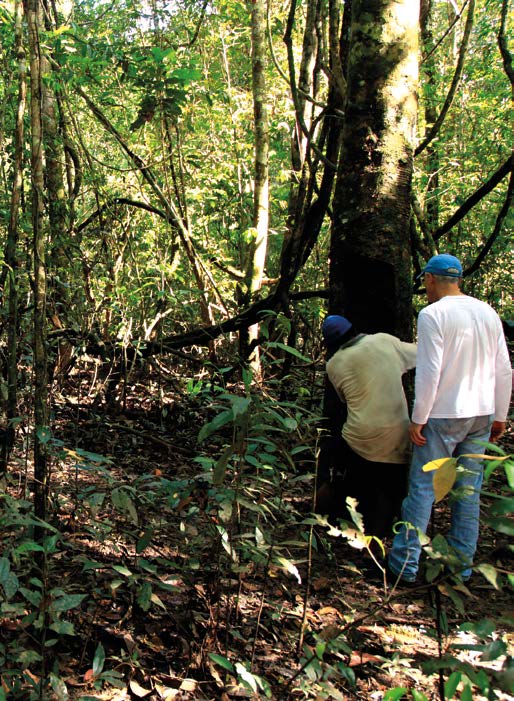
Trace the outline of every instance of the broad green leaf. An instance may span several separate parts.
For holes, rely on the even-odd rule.
[[[219,414],[210,422],[204,425],[200,431],[198,435],[198,442],[201,443],[212,434],[233,420],[234,418],[232,410],[224,410]]]
[[[489,643],[485,648],[481,656],[481,661],[490,661],[495,660],[507,653],[507,646],[505,642],[499,639],[496,639]]]
[[[514,490],[514,459],[510,458],[512,460],[505,462],[505,472],[508,483],[510,488]]]
[[[49,427],[41,427],[36,431],[36,435],[37,437],[39,442],[44,445],[48,443],[51,439],[52,435],[51,431]]]
[[[127,577],[131,576],[133,573],[126,567],[122,565],[112,565],[112,569],[113,569],[120,574]]]
[[[102,644],[99,643],[96,649],[94,656],[92,668],[94,677],[98,677],[103,670],[104,665],[105,661],[105,651]]]
[[[0,560],[0,584],[4,584],[3,583],[8,576],[10,572],[10,563],[9,559],[5,557],[1,557]]]
[[[147,548],[151,541],[153,536],[154,530],[151,528],[147,528],[142,535],[138,540],[136,544],[136,554],[140,554]]]
[[[462,690],[460,697],[460,701],[473,701],[473,693],[471,685],[469,681],[468,681]]]
[[[142,610],[146,612],[149,610],[151,603],[152,587],[149,582],[145,582],[138,588],[137,595],[137,601]]]
[[[389,690],[385,693],[383,697],[383,701],[398,701],[404,697],[408,691],[405,687],[396,687],[396,688]]]
[[[514,497],[500,497],[492,504],[491,509],[491,514],[496,515],[501,515],[510,514],[514,513]]]
[[[296,420],[294,418],[290,417],[286,417],[284,420],[284,425],[289,429],[292,431],[296,430],[298,428],[298,424]]]
[[[75,636],[75,630],[73,625],[70,621],[57,620],[49,626],[51,630],[61,635],[66,635]]]
[[[235,395],[237,396],[230,396],[230,401],[233,415],[234,419],[238,418],[238,417],[243,415],[247,412],[249,408],[252,400],[246,397],[242,397]]]
[[[475,569],[479,571],[495,589],[500,589],[499,580],[498,582],[499,573],[497,569],[493,565],[489,565],[485,564],[475,566]]]
[[[496,469],[504,462],[497,459],[495,460],[487,462],[484,469],[484,482],[487,482]]]
[[[230,672],[233,673],[235,672],[234,666],[232,664],[227,658],[222,656],[215,653],[209,653],[209,656],[214,662]]]
[[[106,564],[95,561],[87,559],[86,558],[83,562],[83,571],[99,569],[104,569],[105,565]]]
[[[42,657],[39,653],[34,650],[21,650],[18,656],[17,662],[21,667],[22,669],[27,668],[34,663],[42,661]]]
[[[215,465],[213,471],[213,484],[217,486],[221,485],[225,477],[226,472],[229,461],[234,451],[233,447],[230,443],[225,449],[223,453],[218,460]]]
[[[69,595],[66,595],[53,600],[50,605],[50,609],[55,612],[64,612],[77,607],[86,598],[86,594],[73,594]]]
[[[444,691],[445,699],[453,699],[458,686],[461,680],[462,674],[460,671],[454,671],[447,680],[444,685]]]
[[[19,588],[19,581],[17,575],[10,571],[10,562],[8,558],[2,557],[0,560],[0,585],[2,586],[6,599],[9,600],[15,595]]]
[[[428,700],[427,696],[423,693],[415,689],[412,689],[411,692],[413,701],[428,701]]]
[[[440,583],[437,588],[445,595],[449,597],[458,611],[464,616],[465,614],[465,608],[464,603],[461,597],[453,586],[447,583]]]
[[[19,591],[20,591],[21,595],[34,606],[38,607],[41,601],[42,597],[42,593],[39,591],[30,590],[22,586]]]
[[[14,552],[17,554],[23,554],[27,552],[40,552],[44,551],[43,546],[33,541],[27,541],[17,547]]]
[[[300,353],[297,349],[291,346],[278,342],[270,342],[266,345],[271,348],[277,348],[282,350],[307,363],[311,363],[312,359],[308,358]]]
[[[111,494],[112,501],[117,509],[129,515],[132,521],[136,525],[138,525],[139,520],[136,507],[134,502],[126,490],[122,488],[114,488]]]
[[[487,519],[488,525],[495,530],[501,533],[514,537],[514,520],[506,516],[502,516],[500,517],[495,517]]]
[[[496,629],[496,625],[494,621],[488,619],[484,619],[477,622],[467,622],[458,627],[459,629],[465,632],[471,632],[480,638],[486,638],[492,635]]]
[[[49,676],[50,680],[50,683],[58,701],[67,701],[69,697],[68,691],[65,683],[63,679],[59,677],[52,673],[51,672]]]

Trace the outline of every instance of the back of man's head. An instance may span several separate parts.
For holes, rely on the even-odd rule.
[[[435,276],[439,279],[444,280],[449,282],[453,281],[457,281],[462,278],[463,271],[461,263],[455,256],[448,254],[439,254],[431,257],[424,267],[419,277],[427,273],[429,273]]]
[[[354,335],[354,328],[351,322],[343,316],[337,315],[328,315],[322,325],[322,333],[324,341],[327,347],[332,348],[339,346]]]

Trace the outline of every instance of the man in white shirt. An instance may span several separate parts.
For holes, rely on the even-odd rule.
[[[504,433],[512,386],[512,371],[501,322],[497,314],[488,304],[463,294],[458,287],[463,273],[460,261],[449,254],[432,256],[423,270],[429,306],[421,311],[418,318],[418,349],[415,388],[415,400],[409,432],[414,449],[409,479],[409,492],[402,505],[402,521],[412,526],[403,525],[393,541],[388,564],[391,574],[407,583],[416,581],[421,550],[418,531],[426,533],[434,501],[433,472],[423,472],[422,467],[432,460],[455,456],[464,470],[458,473],[452,507],[450,532],[447,539],[458,558],[462,579],[469,579],[479,531],[480,496],[484,467],[479,460],[461,457],[466,454],[481,453],[484,449],[477,441],[496,441]]]
[[[347,404],[348,415],[342,429],[342,441],[338,446],[335,458],[337,476],[328,492],[339,507],[340,516],[343,510],[346,496],[354,496],[359,502],[358,510],[363,514],[366,532],[382,536],[389,532],[406,490],[406,475],[410,452],[408,436],[409,417],[407,404],[402,383],[402,375],[416,365],[416,344],[403,342],[388,333],[362,334],[344,317],[332,314],[324,321],[322,329],[324,340],[331,355],[326,366],[327,374],[340,399]]]

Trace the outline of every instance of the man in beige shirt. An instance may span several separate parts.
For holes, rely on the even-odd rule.
[[[346,403],[348,414],[342,430],[342,441],[338,449],[336,476],[328,491],[335,496],[341,512],[347,495],[355,497],[359,503],[359,509],[363,515],[367,532],[382,536],[388,534],[406,491],[406,478],[409,459],[409,414],[402,382],[403,373],[416,366],[416,344],[406,343],[387,333],[360,334],[350,322],[342,316],[331,315],[323,322],[322,333],[330,356],[326,368],[329,379],[341,400]],[[321,500],[328,489],[322,485],[320,489]],[[322,505],[318,498],[318,511]]]

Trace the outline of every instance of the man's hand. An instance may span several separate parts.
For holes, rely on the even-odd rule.
[[[409,433],[411,442],[418,446],[422,446],[426,444],[426,438],[422,435],[422,431],[425,425],[426,424],[418,424],[411,421],[409,428]]]
[[[502,436],[506,429],[506,422],[498,421],[493,421],[491,429],[490,438],[490,442],[494,443]]]

